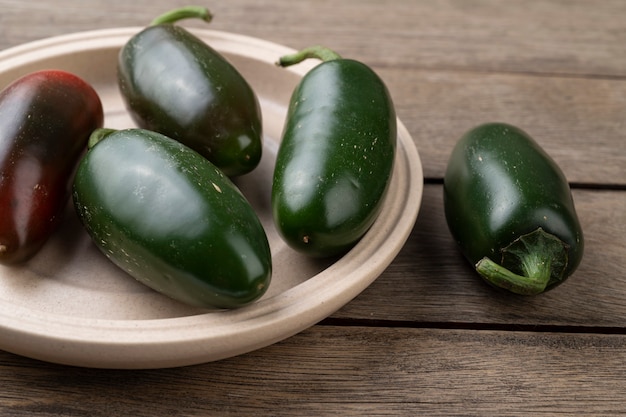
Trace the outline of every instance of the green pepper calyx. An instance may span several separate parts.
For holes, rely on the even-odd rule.
[[[206,22],[210,22],[213,16],[206,7],[198,6],[186,6],[184,7],[178,8],[167,12],[157,17],[151,22],[150,26],[175,23],[181,20],[193,18],[202,20]]]
[[[480,260],[475,267],[478,273],[490,283],[498,287],[503,288],[520,295],[535,295],[541,293],[549,286],[561,281],[568,262],[568,245],[555,236],[545,231],[540,227],[534,231],[525,235],[521,236],[506,247],[502,249],[502,262],[498,264],[487,257]]]
[[[338,53],[326,47],[320,45],[316,45],[301,50],[295,53],[283,56],[279,60],[276,65],[284,67],[297,64],[309,58],[319,59],[325,62],[339,59],[343,59]]]

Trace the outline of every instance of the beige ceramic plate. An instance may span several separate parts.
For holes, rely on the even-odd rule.
[[[217,360],[255,350],[294,335],[335,312],[371,284],[392,261],[406,240],[414,225],[422,198],[423,176],[420,159],[412,139],[403,124],[399,122],[399,145],[392,183],[382,214],[364,238],[352,251],[336,261],[313,261],[290,250],[279,238],[272,223],[269,202],[273,164],[290,94],[299,79],[315,62],[306,62],[285,70],[273,65],[278,57],[294,50],[272,43],[238,35],[206,30],[194,32],[227,57],[251,83],[260,98],[264,118],[265,152],[259,169],[236,181],[257,211],[267,231],[273,256],[274,272],[270,289],[258,302],[245,308],[231,311],[211,311],[194,309],[170,300],[138,283],[115,267],[98,252],[82,229],[70,206],[61,229],[32,261],[21,267],[0,267],[0,349],[43,360],[79,366],[110,368],[151,368],[181,366]],[[105,125],[114,128],[132,127],[132,123],[125,110],[117,89],[115,74],[118,49],[141,28],[124,28],[73,34],[31,43],[0,52],[0,89],[23,74],[40,69],[55,68],[71,71],[92,83],[101,96],[106,114]]]

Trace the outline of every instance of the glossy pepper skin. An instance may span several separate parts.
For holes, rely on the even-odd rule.
[[[26,261],[36,254],[56,228],[66,207],[70,193],[71,179],[79,159],[86,146],[90,133],[103,124],[103,111],[99,97],[90,85],[75,75],[63,71],[45,70],[28,74],[14,81],[0,93],[0,263],[10,265]]]
[[[345,253],[359,241],[378,216],[391,178],[395,156],[397,129],[394,105],[385,84],[369,67],[355,60],[343,59],[331,51],[320,47],[312,47],[281,59],[280,65],[291,65],[309,57],[319,58],[324,61],[307,73],[293,92],[277,157],[273,179],[272,202],[274,220],[278,230],[289,246],[305,254],[315,257],[335,256]]]
[[[583,233],[575,209],[568,182],[557,164],[528,134],[517,127],[502,123],[488,123],[472,129],[461,138],[451,153],[444,179],[444,202],[446,219],[450,230],[465,257],[474,265],[481,276],[493,285],[522,295],[532,295],[546,291],[564,282],[578,266],[582,259],[584,244]]]
[[[248,173],[258,165],[262,154],[262,118],[258,99],[247,81],[222,55],[185,29],[172,23],[157,23],[165,19],[157,19],[154,23],[131,38],[120,51],[118,66],[118,80],[121,94],[132,117],[139,127],[158,132],[177,140],[195,150],[217,166],[228,176],[236,176]],[[207,21],[211,17],[205,14]]]
[[[118,266],[142,283],[172,298],[193,306],[203,307],[233,308],[245,305],[259,298],[267,289],[271,276],[271,256],[268,241],[261,223],[250,205],[233,183],[216,167],[196,152],[174,140],[157,133],[141,129],[98,131],[90,149],[79,165],[74,184],[73,198],[77,213],[97,247]]]

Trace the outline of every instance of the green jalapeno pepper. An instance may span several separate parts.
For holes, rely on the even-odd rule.
[[[474,265],[478,273],[490,284],[523,295],[539,294],[564,282],[576,269],[583,256],[583,234],[575,209],[568,182],[557,164],[527,133],[513,126],[500,123],[490,123],[473,128],[461,138],[451,153],[444,179],[444,202],[446,219],[450,230],[465,257]]]
[[[390,181],[394,163],[397,129],[394,105],[384,82],[367,66],[355,60],[344,59],[331,50],[320,47],[311,47],[289,56],[282,57],[278,64],[283,66],[292,65],[308,58],[317,58],[323,61],[306,74],[292,94],[274,171],[272,194],[272,206],[275,223],[284,240],[293,248],[311,256],[334,256],[344,253],[359,241],[378,216]]]
[[[118,81],[121,94],[132,117],[139,127],[158,132],[179,141],[195,150],[208,159],[229,176],[241,175],[252,171],[259,163],[262,152],[262,133],[261,112],[258,100],[253,90],[240,73],[219,53],[193,34],[174,23],[180,19],[194,17],[208,21],[212,18],[207,9],[192,6],[174,10],[156,18],[151,25],[132,37],[120,51],[118,66]]]
[[[72,176],[92,131],[102,126],[104,116],[101,102],[95,90],[85,81],[73,74],[56,70],[43,70],[28,74],[16,80],[0,92],[0,264],[14,264],[26,261],[37,253],[57,227],[67,205],[70,194]]]
[[[268,289],[271,273],[271,254],[266,234],[255,212],[235,185],[216,167],[196,152],[172,139],[157,133],[141,129],[113,131],[98,130],[91,138],[90,149],[79,165],[75,178],[73,192],[74,204],[79,217],[98,248],[118,266],[142,283],[170,297],[187,304],[202,307],[232,308],[242,306],[259,298]]]

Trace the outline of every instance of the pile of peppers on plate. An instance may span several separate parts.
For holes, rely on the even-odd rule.
[[[272,276],[272,259],[268,239],[256,213],[231,179],[254,171],[263,155],[262,111],[253,88],[230,62],[212,47],[176,23],[186,18],[213,19],[207,8],[190,6],[166,12],[130,39],[119,52],[117,77],[119,91],[137,128],[114,130],[103,127],[103,108],[95,89],[76,75],[61,70],[42,70],[22,76],[0,92],[0,264],[19,265],[33,257],[56,230],[71,197],[76,213],[96,246],[116,265],[143,284],[188,305],[210,308],[237,308],[258,300],[267,290]],[[277,59],[282,68],[311,58],[322,61],[303,77],[292,94],[275,165],[271,196],[273,221],[280,235],[291,248],[311,257],[339,257],[347,252],[361,239],[380,214],[393,170],[397,137],[396,115],[389,91],[378,75],[364,63],[344,58],[328,48],[313,46]],[[464,255],[488,283],[518,294],[537,295],[563,282],[579,265],[583,251],[583,238],[566,179],[555,163],[526,132],[504,123],[490,123],[472,129],[454,146],[444,180],[445,214],[449,229]]]

